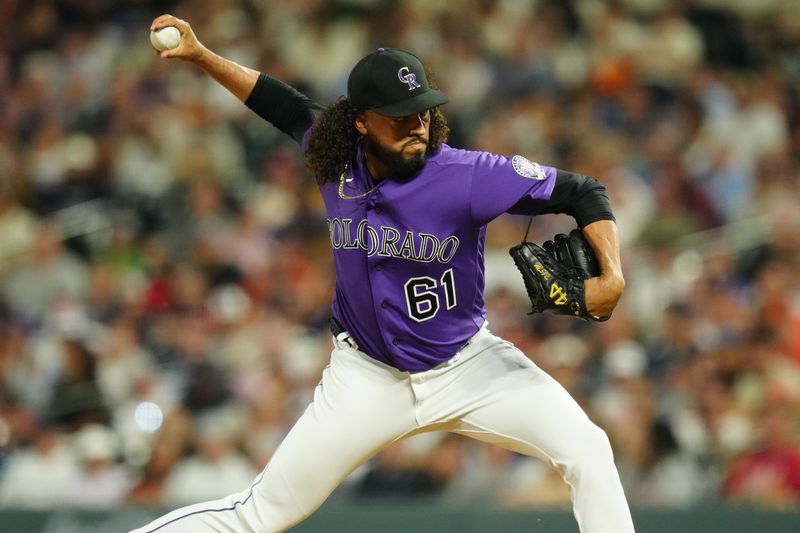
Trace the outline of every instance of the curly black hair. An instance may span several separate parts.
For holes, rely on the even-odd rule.
[[[355,128],[354,122],[359,110],[352,107],[346,98],[341,98],[318,116],[311,131],[306,152],[307,165],[320,184],[337,180],[354,157],[359,136]],[[431,114],[429,141],[426,152],[428,156],[437,152],[442,144],[446,142],[450,131],[445,118],[438,108],[433,108]]]

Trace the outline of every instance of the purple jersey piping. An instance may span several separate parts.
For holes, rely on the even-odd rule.
[[[237,505],[245,505],[252,497],[254,488],[263,480],[263,471],[261,475],[250,487],[249,493],[243,500],[234,502],[232,506],[218,509],[204,509],[191,512],[177,517],[153,529],[148,530],[146,533],[152,533],[179,520],[193,516],[198,514],[222,512],[235,510]]]

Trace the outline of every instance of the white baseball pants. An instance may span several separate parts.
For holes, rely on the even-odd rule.
[[[563,474],[570,487],[574,513],[582,533],[634,533],[634,527],[605,432],[592,423],[566,390],[510,343],[490,333],[485,325],[451,360],[429,371],[411,374],[394,369],[353,348],[342,335],[335,343],[330,364],[325,370],[310,405],[287,435],[270,461],[248,489],[218,500],[187,506],[170,513],[141,528],[134,533],[279,533],[310,516],[352,471],[390,443],[416,433],[445,429],[529,455],[548,458]]]

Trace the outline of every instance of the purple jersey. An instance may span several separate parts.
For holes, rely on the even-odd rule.
[[[333,316],[347,329],[362,350],[376,359],[400,370],[416,372],[429,369],[451,358],[485,321],[484,290],[484,247],[486,224],[525,198],[532,200],[549,200],[555,181],[556,169],[539,165],[519,156],[509,158],[488,153],[459,150],[443,145],[416,177],[406,181],[387,179],[375,184],[367,171],[363,151],[359,149],[356,165],[348,170],[344,184],[326,183],[320,187],[326,206],[336,274],[336,295],[332,305]]]

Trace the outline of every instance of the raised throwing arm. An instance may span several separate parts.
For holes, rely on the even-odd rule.
[[[151,32],[169,26],[175,26],[182,36],[178,47],[157,53],[162,58],[177,58],[194,63],[206,72],[258,115],[300,143],[304,134],[311,126],[316,115],[322,111],[322,106],[297,90],[281,81],[222,57],[205,47],[198,39],[188,22],[167,14],[158,17],[151,23]]]
[[[162,58],[178,58],[196,64],[237,97],[240,101],[245,102],[255,86],[260,75],[259,71],[248,68],[222,57],[205,47],[197,38],[189,23],[166,13],[154,19],[151,25],[151,31],[155,31],[168,26],[174,26],[179,30],[181,37],[179,47],[157,53]]]

